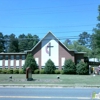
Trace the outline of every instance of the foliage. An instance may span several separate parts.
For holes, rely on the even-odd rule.
[[[45,74],[45,73],[44,69],[41,69],[39,73],[41,74]]]
[[[13,70],[9,69],[7,69],[7,74],[13,74]]]
[[[2,73],[2,69],[0,69],[0,75]]]
[[[54,64],[50,58],[46,63],[45,66],[44,70],[46,74],[53,74],[56,68]]]
[[[92,53],[92,50],[91,49],[86,47],[87,46],[80,45],[79,41],[77,40],[74,41],[70,44],[66,44],[64,41],[65,46],[68,47],[68,48],[78,52],[86,52],[85,56],[91,57]]]
[[[98,14],[97,20],[100,21],[100,6],[99,4],[98,8],[99,16]]]
[[[100,22],[95,26],[97,27],[93,29],[94,33],[92,35],[91,41],[92,51],[93,49],[92,54],[93,54],[95,58],[100,58]],[[98,14],[97,20],[100,21],[100,6],[99,4],[98,8],[99,16]]]
[[[88,63],[86,63],[82,61],[80,61],[76,66],[76,73],[82,75],[90,74],[89,73],[89,68],[87,64]]]
[[[19,74],[24,74],[24,70],[23,69],[19,69]]]
[[[73,59],[67,59],[69,60],[65,60],[63,68],[64,67],[63,71],[64,69],[64,74],[75,74],[76,72],[75,63],[71,60]]]
[[[60,74],[64,74],[64,71],[62,70],[60,70]]]
[[[37,70],[34,70],[34,74],[39,74],[39,69],[35,69]]]
[[[22,34],[17,37],[15,37],[17,36],[13,33],[9,35],[3,35],[2,31],[1,33],[0,31],[0,52],[23,52],[23,51],[32,49],[32,47],[34,47],[39,41],[40,40],[38,36],[37,35],[33,35],[29,33],[27,35],[23,34]]]
[[[31,49],[38,43],[39,39],[40,38],[36,35],[33,35],[33,37],[30,33],[27,35],[23,34],[19,35],[18,40],[19,38],[19,51],[22,52],[26,50],[30,50]]]
[[[80,45],[87,46],[85,47],[90,47],[91,37],[91,35],[89,33],[85,32],[84,32],[80,34],[79,37],[78,41]]]
[[[37,64],[33,56],[31,55],[33,54],[28,54],[26,58],[25,63],[23,67],[24,71],[26,71],[26,68],[29,67],[33,70],[31,71],[33,71],[38,68]]]
[[[2,69],[2,74],[6,74],[7,73],[7,69]]]
[[[68,39],[67,38],[64,42],[64,44],[67,48],[71,49],[72,41]]]
[[[19,74],[19,69],[14,69],[13,72],[13,74]]]
[[[58,69],[56,69],[55,72],[55,74],[60,74],[60,70]]]
[[[9,50],[9,52],[19,52],[18,45],[18,40],[13,33],[12,35],[11,33],[10,37]]]
[[[4,39],[3,41],[4,37],[3,35],[0,31],[0,52],[4,52]]]

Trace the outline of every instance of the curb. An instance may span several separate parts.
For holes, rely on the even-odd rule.
[[[13,87],[17,88],[15,87],[19,88],[17,87],[22,88],[20,87],[25,88],[40,88],[38,87],[43,88],[50,88],[48,87],[53,88],[100,88],[100,85],[91,85],[77,86],[64,85],[60,85],[56,84],[57,85],[53,84],[35,84],[37,85],[33,84],[35,85],[27,84],[0,84],[0,89],[2,87],[6,87],[4,88],[9,87]]]

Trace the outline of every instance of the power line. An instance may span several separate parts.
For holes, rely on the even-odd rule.
[[[74,39],[80,39],[77,37],[69,37],[65,36],[68,38],[63,37],[65,38],[61,38],[53,39],[54,40],[61,40]],[[17,38],[17,40],[23,41],[26,40],[37,40],[37,38]],[[8,42],[16,40],[16,39],[11,39],[13,40],[9,39],[0,39],[2,41],[8,41]],[[43,39],[46,40],[51,40],[49,39]],[[41,41],[43,38],[40,38]]]
[[[39,10],[44,9],[48,9],[61,8],[69,7],[78,6],[82,6],[91,5],[89,6],[97,4],[96,5],[98,4],[96,3],[90,3],[92,4],[88,3],[90,4],[84,4],[74,5],[62,6],[58,6],[46,7],[34,7],[21,9],[4,9],[0,10],[1,11],[9,11],[7,12],[12,11],[25,10],[32,10],[41,9]]]
[[[13,27],[15,26],[0,26],[0,27],[5,28],[60,28],[73,27],[79,27],[88,26],[92,26],[96,24],[90,24],[88,25],[72,25],[68,26],[70,25],[62,26],[44,26],[36,27],[28,26],[30,27],[26,26],[22,27],[24,26],[17,27],[19,26]]]
[[[62,34],[65,33],[67,34],[68,33],[81,32],[90,32],[88,31],[92,32],[94,30],[77,30],[75,31],[57,31],[59,32],[56,31],[52,33],[59,33],[57,34],[62,33]],[[30,32],[27,33],[35,34],[45,34],[41,32],[42,33],[36,33],[38,32],[33,33],[33,31],[32,29],[32,33]],[[10,32],[12,33],[19,32],[23,34],[24,34],[24,32],[18,31],[13,31],[15,32]],[[26,30],[29,31],[31,30]],[[3,33],[3,32],[2,31],[2,33]]]
[[[87,13],[88,11],[89,13],[93,13],[94,8],[93,10],[77,10],[77,11],[67,11],[65,10],[65,11],[55,11],[53,10],[53,11],[48,11],[46,12],[46,11],[45,12],[44,11],[43,12],[41,11],[41,12],[38,12],[36,11],[36,12],[19,12],[20,13],[12,12],[12,13],[10,12],[9,13],[4,13],[4,14],[12,14],[13,15],[19,16],[20,15],[21,16],[21,15],[31,15],[32,16],[32,15],[40,15],[40,14],[60,14],[60,13],[83,13],[83,12]],[[97,12],[96,10],[95,12]],[[2,13],[3,14],[3,13]]]

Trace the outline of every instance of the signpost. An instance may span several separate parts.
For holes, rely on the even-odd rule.
[[[33,80],[32,75],[32,71],[30,67],[29,67],[27,68],[26,69],[26,77],[27,81],[29,81]]]

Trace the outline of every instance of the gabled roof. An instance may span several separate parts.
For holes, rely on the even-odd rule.
[[[24,51],[26,52],[30,52],[34,50],[45,38],[46,36],[50,34],[59,42],[65,47],[68,51],[73,51],[75,50],[71,50],[66,47],[62,42],[60,42],[61,41],[57,38],[56,37],[53,33],[49,32],[44,36],[45,37],[41,40],[30,50]]]

